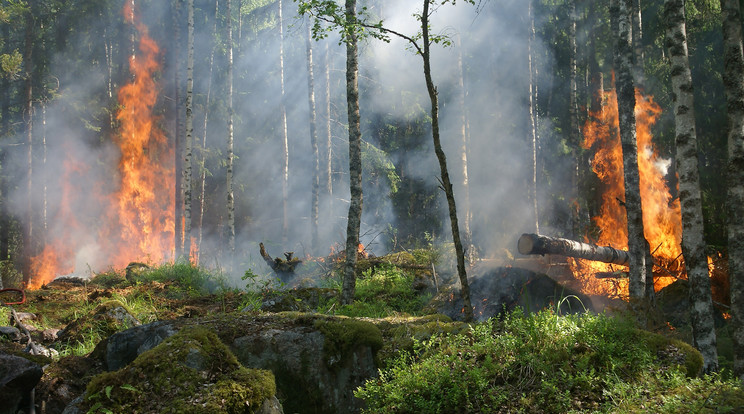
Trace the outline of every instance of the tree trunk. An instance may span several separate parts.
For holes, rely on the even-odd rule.
[[[278,4],[279,46],[280,81],[281,87],[281,98],[280,109],[282,138],[281,147],[283,156],[282,173],[282,243],[286,246],[288,239],[289,224],[288,211],[289,196],[288,192],[289,162],[288,135],[287,127],[286,104],[284,69],[284,38],[282,8],[282,0],[278,0]]]
[[[227,221],[228,253],[229,257],[228,261],[228,265],[232,270],[235,253],[235,220],[234,201],[233,178],[234,145],[233,132],[233,120],[234,116],[233,99],[233,52],[232,23],[231,0],[226,0],[227,28],[227,39],[228,45],[227,49],[228,57],[227,79],[228,99],[228,115],[227,124],[228,128],[226,169],[227,193]]]
[[[33,79],[32,75],[33,71],[33,62],[32,58],[34,34],[34,12],[33,3],[29,1],[29,10],[25,18],[25,24],[23,66],[25,71],[24,76],[24,115],[27,152],[26,153],[27,174],[26,181],[26,198],[27,208],[24,226],[23,242],[24,250],[24,258],[22,271],[24,284],[28,284],[31,278],[31,258],[35,254],[34,243],[33,206]]]
[[[642,44],[642,13],[641,0],[633,0],[631,13],[632,29],[632,41],[634,61],[634,75],[636,80],[636,84],[640,86],[644,84],[645,75],[644,70],[644,56]]]
[[[181,81],[180,77],[181,65],[181,33],[180,29],[181,25],[181,0],[173,0],[173,21],[174,39],[175,47],[173,48],[174,58],[174,102],[175,132],[174,136],[175,146],[175,210],[174,214],[175,222],[174,229],[175,233],[174,240],[175,247],[174,258],[180,258],[183,253],[183,189],[182,185],[183,177],[183,146],[184,142],[181,112],[182,108],[181,99]]]
[[[628,243],[630,256],[629,271],[629,293],[631,305],[640,324],[645,325],[651,298],[649,290],[653,292],[652,260],[648,243],[644,235],[639,179],[636,133],[635,106],[635,90],[632,70],[633,52],[631,45],[630,20],[631,0],[614,0],[611,9],[611,13],[617,22],[616,27],[617,43],[614,62],[616,74],[616,85],[619,119],[619,126],[623,157],[624,178],[628,233]]]
[[[579,118],[578,91],[577,56],[577,23],[576,0],[570,0],[568,4],[570,17],[569,26],[569,75],[570,79],[569,86],[569,142],[571,154],[571,185],[567,202],[572,213],[570,217],[570,224],[566,230],[575,237],[579,234],[579,230],[577,210],[571,207],[578,202],[579,190],[579,165],[581,134]]]
[[[325,129],[326,153],[324,158],[325,164],[325,191],[327,199],[327,214],[326,212],[327,223],[333,223],[333,206],[334,208],[333,195],[332,146],[331,111],[330,56],[329,42],[326,39],[325,44],[324,62],[325,80],[325,112],[326,116],[325,123]]]
[[[357,252],[359,241],[359,236],[363,203],[362,184],[361,135],[359,104],[358,75],[358,57],[357,34],[355,28],[351,27],[346,29],[345,39],[347,52],[346,75],[347,93],[347,104],[349,131],[349,165],[350,201],[347,224],[346,255],[343,283],[341,295],[341,304],[349,304],[353,302],[355,292]],[[356,0],[346,0],[345,5],[346,18],[347,24],[356,24]]]
[[[182,254],[186,260],[189,260],[191,252],[192,206],[192,158],[193,136],[193,77],[194,55],[194,0],[188,0],[187,5],[188,12],[187,51],[186,106],[186,139],[184,147],[184,169],[182,187],[183,191],[184,229],[183,242],[184,246]]]
[[[200,166],[200,185],[199,208],[197,220],[198,230],[195,260],[199,264],[203,232],[203,220],[205,204],[206,190],[206,161],[207,145],[209,110],[213,77],[214,59],[217,35],[217,25],[219,14],[219,0],[215,0],[215,8],[212,39],[213,43],[210,52],[208,81],[204,107],[203,135],[202,140]]]
[[[518,239],[518,250],[521,255],[538,254],[543,255],[548,254],[559,255],[626,266],[630,264],[630,256],[628,251],[617,249],[607,246],[598,246],[567,239],[555,237],[551,237],[534,234],[525,233]]]
[[[539,233],[539,219],[538,196],[537,179],[538,165],[537,161],[538,157],[537,126],[536,119],[536,115],[533,89],[536,81],[533,70],[533,43],[535,42],[534,19],[533,13],[532,0],[528,0],[527,4],[528,10],[528,17],[530,25],[530,34],[529,34],[527,55],[528,59],[529,83],[528,99],[529,107],[529,138],[531,153],[531,159],[532,173],[530,185],[531,211],[532,215],[531,220],[534,225],[534,229],[535,233]]]
[[[424,63],[424,72],[427,88],[431,102],[432,132],[435,152],[439,163],[442,182],[448,204],[451,227],[457,261],[458,274],[461,284],[461,294],[463,298],[465,321],[473,321],[473,309],[470,298],[470,292],[465,265],[463,245],[461,240],[455,201],[453,190],[448,171],[445,154],[441,145],[438,120],[438,93],[432,81],[430,62],[429,11],[430,0],[424,0],[421,19],[423,50],[422,56]]]
[[[744,54],[742,44],[741,14],[739,0],[721,0],[723,37],[724,41],[724,84],[726,92],[728,119],[728,159],[727,174],[728,244],[731,304],[731,315],[732,337],[734,345],[734,374],[744,382]]]
[[[311,207],[310,217],[311,225],[311,240],[312,246],[311,250],[314,254],[319,246],[319,238],[318,234],[319,228],[319,198],[320,176],[320,158],[317,135],[317,121],[313,65],[313,59],[312,38],[310,21],[308,18],[307,27],[307,34],[306,45],[307,57],[308,79],[308,100],[310,116],[310,138],[313,155],[313,165],[312,184]]]
[[[463,63],[461,39],[459,35],[456,37],[458,54],[458,79],[457,106],[460,112],[459,127],[459,131],[461,145],[460,152],[462,175],[462,180],[464,203],[464,227],[465,249],[467,254],[468,262],[473,263],[476,258],[476,249],[474,244],[471,226],[472,216],[470,197],[469,174],[468,156],[469,152],[468,114],[465,102],[466,95],[465,80],[465,73]]]
[[[691,320],[694,344],[704,357],[704,373],[718,371],[718,363],[711,288],[705,247],[702,205],[698,164],[698,149],[695,126],[695,117],[693,101],[693,86],[689,64],[684,11],[684,0],[665,0],[664,19],[667,23],[666,34],[666,45],[670,55],[674,102],[676,146],[677,152],[676,158],[682,217],[682,247],[689,284]]]

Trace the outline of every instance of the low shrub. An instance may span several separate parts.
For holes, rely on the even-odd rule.
[[[469,413],[530,412],[553,413],[578,412],[624,412],[631,407],[648,407],[653,394],[653,402],[660,410],[673,399],[663,399],[658,396],[672,394],[683,384],[693,381],[688,375],[687,353],[700,354],[669,339],[665,343],[666,354],[657,354],[654,350],[664,338],[636,329],[630,321],[592,314],[559,316],[548,310],[526,316],[519,309],[500,320],[492,319],[460,334],[435,337],[415,345],[413,353],[402,353],[387,365],[378,378],[369,381],[355,393],[367,403],[367,413]],[[720,379],[705,377],[694,381],[711,395]],[[698,402],[702,403],[707,397],[699,393]],[[735,395],[744,395],[738,387]]]

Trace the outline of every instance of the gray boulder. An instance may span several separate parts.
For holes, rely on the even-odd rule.
[[[574,313],[593,310],[591,298],[584,294],[563,286],[545,274],[535,272],[525,269],[513,267],[499,267],[484,271],[469,278],[471,295],[471,302],[474,307],[474,315],[477,320],[484,320],[513,310],[518,307],[522,308],[525,312],[536,312],[542,309],[549,308],[561,313]],[[440,293],[433,301],[433,305],[438,313],[446,315],[455,320],[463,319],[463,304],[458,287],[451,290]]]
[[[28,397],[43,375],[42,367],[24,358],[0,352],[0,402],[0,414],[13,414],[24,405],[28,403]]]
[[[138,356],[186,327],[198,325],[216,333],[222,342],[227,345],[240,363],[247,368],[269,370],[274,374],[278,396],[284,409],[290,413],[352,413],[361,411],[363,402],[352,395],[355,389],[377,375],[375,356],[382,345],[382,336],[379,329],[371,323],[350,318],[294,313],[285,314],[231,315],[219,318],[162,321],[140,326],[114,334],[99,345],[92,355],[100,359],[109,371],[122,369],[132,363]],[[184,365],[198,368],[202,362],[200,354],[186,356]]]
[[[152,323],[125,330],[114,334],[97,345],[92,356],[99,357],[102,361],[106,370],[112,371],[120,369],[124,367],[136,359],[138,355],[159,345],[162,341],[178,332],[171,321],[158,321]]]

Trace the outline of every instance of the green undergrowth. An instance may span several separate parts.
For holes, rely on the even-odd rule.
[[[354,317],[371,317],[382,318],[401,314],[410,315],[424,315],[424,308],[431,298],[431,294],[418,292],[413,288],[415,279],[420,276],[413,271],[402,269],[394,264],[383,263],[367,269],[356,281],[355,298],[352,304],[336,307],[336,314]],[[325,305],[334,305],[335,301]]]
[[[734,383],[715,376],[697,377],[702,365],[700,354],[687,344],[637,329],[630,321],[592,314],[559,316],[548,310],[526,316],[519,310],[507,315],[503,320],[492,319],[458,334],[435,336],[428,340],[415,342],[413,352],[401,352],[390,360],[378,379],[371,379],[355,393],[367,403],[366,413],[497,413],[636,412],[728,412],[741,405],[744,394]]]

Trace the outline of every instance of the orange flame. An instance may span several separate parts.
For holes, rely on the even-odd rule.
[[[652,142],[651,129],[661,113],[661,109],[650,96],[645,96],[636,89],[636,125],[641,194],[645,235],[656,259],[671,264],[681,256],[681,217],[679,201],[672,198],[665,177],[669,161],[662,160]],[[627,218],[624,206],[624,186],[622,152],[619,135],[617,102],[615,90],[603,92],[604,109],[590,117],[583,129],[584,137],[583,148],[596,150],[591,166],[603,185],[599,215],[592,219],[599,230],[599,237],[596,243],[627,250]],[[610,272],[615,270],[608,264],[578,260],[573,262],[574,273],[584,282],[585,288],[590,293],[627,298],[627,280],[597,279],[592,276],[597,272]],[[660,276],[655,279],[655,289],[659,290],[674,281],[673,277]]]
[[[174,151],[158,124],[160,120],[153,112],[158,97],[159,87],[154,77],[160,70],[158,44],[149,36],[147,27],[141,22],[128,1],[123,11],[129,23],[134,24],[139,36],[139,53],[130,57],[129,65],[133,80],[121,88],[118,95],[120,108],[116,117],[120,124],[120,135],[113,139],[122,154],[118,164],[117,191],[107,194],[105,190],[76,188],[76,174],[84,174],[85,167],[73,161],[70,152],[64,164],[64,173],[61,179],[62,195],[59,209],[53,221],[65,230],[45,245],[42,253],[32,259],[29,288],[37,288],[59,275],[73,272],[77,266],[75,255],[89,246],[111,266],[123,267],[132,261],[162,262],[172,257],[174,242]],[[84,223],[94,222],[98,229],[73,232],[81,226],[75,212],[71,207],[71,200],[83,194],[90,198],[90,202],[105,206],[106,212],[96,219],[85,217]],[[71,234],[88,233],[88,241]]]
[[[114,197],[111,221],[120,225],[115,228],[121,232],[121,243],[128,248],[119,251],[112,259],[114,263],[123,265],[135,258],[148,258],[155,262],[163,261],[174,246],[174,192],[163,193],[163,189],[173,189],[173,169],[172,165],[174,154],[165,135],[158,127],[159,118],[152,113],[157,100],[159,88],[153,77],[160,68],[158,60],[159,48],[153,39],[149,37],[147,27],[136,19],[127,4],[124,12],[125,16],[134,16],[134,23],[140,35],[139,48],[140,54],[130,57],[130,70],[134,79],[120,89],[118,97],[121,108],[116,116],[121,124],[121,135],[115,140],[122,154],[119,164],[121,187]]]

